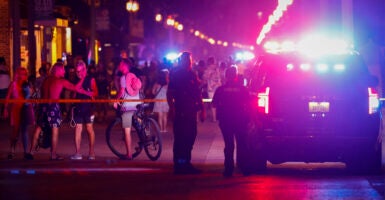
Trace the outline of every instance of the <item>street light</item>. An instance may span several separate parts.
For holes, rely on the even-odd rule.
[[[127,2],[126,5],[126,10],[131,13],[136,13],[139,9],[139,3],[134,0],[131,0]]]
[[[137,36],[138,22],[135,18],[135,14],[139,11],[139,3],[135,0],[129,0],[126,4],[126,10],[128,11],[129,15],[128,23],[129,27],[129,34],[127,40],[127,45],[131,56],[133,56],[134,52],[133,54],[134,45],[132,44],[131,43],[133,39],[131,39],[135,36]]]
[[[169,38],[169,48],[172,49],[174,45],[173,36],[174,38],[173,33],[173,28],[176,22],[173,16],[170,15],[167,17],[166,24],[168,26]]]

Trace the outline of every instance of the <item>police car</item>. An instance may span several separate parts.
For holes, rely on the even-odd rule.
[[[377,91],[378,79],[369,73],[368,69],[358,52],[350,50],[334,50],[335,40],[329,45],[325,42],[320,42],[327,46],[326,50],[317,49],[314,54],[309,51],[302,51],[297,48],[289,48],[290,51],[282,50],[268,51],[259,57],[253,70],[249,86],[254,98],[253,102],[256,113],[255,118],[255,128],[252,134],[254,138],[253,143],[254,153],[259,169],[266,169],[266,161],[276,164],[290,161],[295,162],[344,162],[348,169],[358,172],[377,172],[381,170],[381,144],[379,138],[380,117],[379,106],[379,96]]]

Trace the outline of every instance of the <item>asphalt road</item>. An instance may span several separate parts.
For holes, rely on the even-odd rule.
[[[199,175],[173,175],[170,163],[123,161],[118,160],[110,161],[106,160],[88,161],[82,161],[62,161],[51,163],[47,161],[36,161],[39,167],[31,168],[23,161],[13,161],[15,166],[8,165],[8,172],[2,169],[0,181],[0,199],[200,199],[314,199],[384,199],[384,176],[359,176],[347,174],[344,170],[343,165],[331,163],[325,165],[289,164],[277,166],[270,166],[266,174],[260,175],[244,176],[237,174],[231,178],[224,178],[221,174],[222,164],[196,164],[205,171]]]
[[[209,121],[198,124],[199,133],[193,152],[193,163],[204,172],[199,175],[173,175],[172,170],[172,132],[163,134],[163,151],[159,161],[150,161],[143,152],[138,158],[131,161],[119,160],[113,155],[106,145],[104,132],[109,119],[105,123],[95,123],[96,139],[96,160],[92,161],[85,160],[73,161],[68,158],[74,152],[73,135],[75,130],[65,123],[61,129],[59,140],[58,153],[67,158],[63,161],[49,161],[49,150],[45,149],[40,150],[35,156],[35,160],[27,161],[22,158],[22,148],[20,142],[17,148],[18,152],[14,160],[7,160],[6,157],[9,150],[8,138],[10,129],[6,122],[0,122],[0,199],[161,199],[385,199],[384,175],[357,175],[347,174],[344,163],[324,163],[320,164],[288,163],[277,165],[268,164],[267,174],[249,176],[245,177],[238,172],[231,178],[222,177],[223,163],[223,142],[217,124]],[[83,134],[82,153],[87,156],[88,141],[85,133]]]

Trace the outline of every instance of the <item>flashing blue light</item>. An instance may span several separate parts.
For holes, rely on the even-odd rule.
[[[166,54],[166,56],[165,56],[167,60],[171,61],[175,61],[179,56],[179,54],[174,52],[169,52],[171,53]]]
[[[246,61],[251,60],[255,58],[255,56],[252,52],[244,51],[242,52],[235,53],[237,54],[235,56],[237,60],[239,60]]]

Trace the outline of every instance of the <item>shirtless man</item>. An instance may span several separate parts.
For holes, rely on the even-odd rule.
[[[64,78],[65,71],[63,63],[55,63],[51,70],[51,74],[43,83],[41,90],[43,99],[58,100],[60,99],[60,95],[64,88],[66,89],[90,96],[92,95],[92,92],[85,91],[80,85],[82,84],[74,85]],[[41,106],[46,106],[46,116],[49,124],[52,129],[51,159],[52,160],[63,160],[64,158],[56,154],[57,148],[58,138],[59,132],[59,128],[61,124],[61,113],[59,103],[49,103]],[[34,133],[31,148],[31,154],[33,148],[35,148],[37,143],[41,127],[38,121],[38,125]]]

